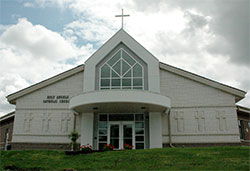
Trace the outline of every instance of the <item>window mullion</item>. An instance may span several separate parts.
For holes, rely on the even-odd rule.
[[[144,86],[145,82],[144,78],[145,76],[144,71],[144,67],[137,61],[128,53],[124,50],[124,53],[123,50],[122,52],[123,48],[120,53],[119,52],[121,50],[118,50],[118,52],[120,56],[121,57],[117,56],[117,57],[113,59],[113,56],[109,59],[103,64],[102,65],[99,70],[99,89],[106,88],[112,89],[112,80],[115,79],[119,79],[120,81],[120,85],[118,86],[117,87],[118,83],[115,83],[119,80],[114,80],[114,86],[116,88],[124,89],[123,88],[123,80],[124,82],[125,88],[127,88],[134,89],[134,88],[138,89],[138,87],[142,87],[143,91],[145,87]],[[108,73],[109,71],[109,77],[101,77],[102,75],[102,70],[105,72],[106,69],[107,71],[107,67],[109,68]],[[101,84],[107,84],[108,82],[104,83],[105,82],[102,83],[102,79],[105,79],[109,79],[109,85],[110,86],[104,86]],[[141,72],[142,72],[141,77],[134,77],[134,72]],[[135,62],[131,63],[131,61],[126,61],[124,58],[124,54],[126,59],[127,59],[129,57]],[[141,79],[142,79],[141,86],[138,86],[140,85],[136,82],[140,81],[139,78]],[[127,76],[131,76],[129,77],[124,77],[125,75],[129,73],[130,72],[132,73]],[[111,60],[113,60],[111,64],[107,63]],[[135,65],[138,65],[140,66],[140,70],[138,70],[139,68]],[[137,70],[134,71],[134,67],[136,66],[136,67]],[[136,86],[134,86],[134,81],[137,81],[135,82]],[[117,65],[118,62],[120,62],[120,65]],[[106,67],[105,69],[101,69],[105,66]],[[112,73],[116,74],[113,76],[115,77],[111,76],[114,75]],[[118,73],[119,71],[120,69],[120,74]],[[137,78],[138,78],[137,80],[133,80]],[[115,69],[114,70],[114,65],[115,67]],[[123,70],[124,67],[124,72]],[[117,69],[117,71],[115,70],[116,69]],[[129,83],[130,81],[130,85]]]
[[[128,73],[126,72],[129,72],[131,69],[131,65],[127,62],[124,60],[122,61],[124,62],[130,66],[130,70],[129,68],[124,74],[121,75],[124,76]]]
[[[113,68],[110,69],[113,71],[120,77],[120,74],[116,72]],[[110,74],[112,75],[112,73]],[[112,77],[113,76],[111,76],[111,77]]]
[[[110,68],[110,84],[109,89],[112,89],[112,77],[111,66]]]
[[[131,69],[131,89],[134,89],[133,82],[133,77],[134,79],[133,72],[134,68],[132,66]],[[134,66],[136,63],[133,65]]]
[[[142,66],[142,88],[144,91],[144,68]]]

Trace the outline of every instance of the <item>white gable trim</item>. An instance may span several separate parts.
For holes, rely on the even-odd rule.
[[[84,80],[85,79],[89,80],[88,81],[84,81],[84,92],[95,91],[95,85],[96,79],[94,74],[96,71],[94,66],[95,66],[104,58],[116,47],[121,43],[122,43],[128,48],[145,62],[148,66],[148,85],[149,91],[159,93],[160,91],[159,69],[159,60],[156,58],[126,32],[122,29],[121,29],[113,36],[101,47],[85,62]]]
[[[130,38],[130,39],[136,43],[141,47],[139,48],[143,48],[143,50],[150,54],[154,59],[158,61],[158,59],[153,55],[145,48],[131,36],[125,31],[122,29],[121,29],[117,32],[106,42],[95,52],[84,62],[87,63],[93,56],[98,55],[106,56],[110,51],[108,50],[112,49],[122,41],[120,38],[122,37],[120,36],[125,36]],[[132,50],[134,49],[130,47],[130,46],[126,44],[126,46],[128,46]],[[116,44],[113,43],[116,42]],[[105,53],[107,54],[104,54]]]
[[[246,92],[242,90],[234,88],[224,84],[209,79],[195,74],[181,69],[179,68],[174,67],[167,64],[163,63],[160,62],[160,69],[162,69],[187,78],[203,84],[210,86],[228,93],[234,95],[235,97],[236,102],[237,102],[245,97]]]
[[[84,69],[84,65],[80,65],[72,69],[66,71],[57,75],[40,82],[30,86],[26,88],[9,95],[6,97],[9,102],[9,103],[14,104],[16,103],[16,99],[17,99],[25,95],[33,92],[40,89],[59,81],[71,76],[75,74],[83,71]]]

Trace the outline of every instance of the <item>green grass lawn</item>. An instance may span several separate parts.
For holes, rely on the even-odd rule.
[[[186,148],[169,148],[159,149],[137,150],[115,151],[103,152],[99,152],[88,154],[75,155],[73,156],[65,155],[64,151],[41,150],[9,151],[0,151],[0,170],[4,170],[5,166],[12,166],[20,170],[65,170],[63,169],[72,170],[126,170],[164,170],[168,169],[175,170],[250,170],[249,159],[250,147],[214,147],[190,148],[184,147]]]

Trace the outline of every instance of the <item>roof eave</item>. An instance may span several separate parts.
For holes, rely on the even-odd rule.
[[[167,64],[160,62],[160,68],[168,71],[181,76],[191,79],[195,81],[203,84],[208,85],[215,88],[223,91],[233,95],[235,96],[235,101],[237,102],[241,100],[245,97],[246,92],[242,90],[226,85],[204,77],[198,75],[184,70]]]
[[[16,104],[16,99],[17,99],[23,96],[40,89],[44,87],[48,86],[54,83],[69,77],[84,70],[84,66],[83,64],[76,67],[59,74],[49,78],[40,82],[23,89],[16,92],[8,95],[9,96],[6,96],[7,99],[10,104]]]
[[[244,107],[245,106],[236,105],[238,111],[245,113],[246,113],[250,114],[250,108]]]
[[[2,122],[2,121],[10,118],[15,116],[15,111],[11,112],[1,117],[0,118],[0,122]]]

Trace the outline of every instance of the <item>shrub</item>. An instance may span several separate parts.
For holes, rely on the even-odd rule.
[[[88,153],[93,151],[93,147],[89,144],[85,145],[80,146],[80,151]]]
[[[124,144],[124,149],[133,149],[134,146],[129,144]]]
[[[104,151],[111,151],[116,147],[111,145],[112,144],[105,144],[103,150]]]
[[[76,130],[73,130],[68,136],[68,137],[71,141],[70,145],[72,150],[75,151],[77,151],[77,147],[78,149],[79,144],[76,142],[80,135],[79,134]]]

